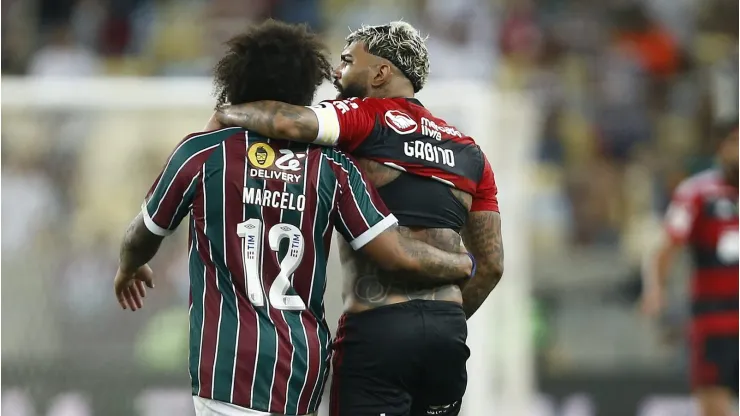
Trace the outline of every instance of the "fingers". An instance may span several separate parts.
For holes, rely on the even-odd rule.
[[[127,309],[127,305],[126,300],[124,294],[124,290],[119,290],[117,287],[116,292],[116,296],[119,304],[124,310]]]
[[[124,310],[128,309],[135,311],[142,308],[143,304],[142,297],[139,290],[133,282],[129,282],[125,287],[116,290],[116,294],[119,304]],[[140,288],[143,289],[143,284]],[[140,284],[140,282],[136,282]]]
[[[135,286],[136,285],[129,285],[126,292],[126,297],[127,303],[129,307],[133,312],[143,307],[143,302],[139,293]]]
[[[154,288],[154,284],[153,280],[154,276],[153,272],[148,265],[143,265],[137,272],[136,278],[144,282],[146,286],[150,288]]]
[[[119,270],[114,281],[114,288],[119,305],[125,310],[128,309],[135,311],[143,307],[143,300],[146,296],[146,287],[154,288],[153,277],[153,273],[151,269],[148,265],[143,265],[132,275],[128,274],[124,274]]]
[[[137,293],[140,298],[144,298],[146,295],[146,289],[143,281],[139,280],[136,280],[134,284],[136,293]]]

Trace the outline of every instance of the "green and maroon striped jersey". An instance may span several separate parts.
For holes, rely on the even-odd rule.
[[[191,290],[189,315],[190,329],[190,348],[189,363],[193,394],[261,411],[290,415],[301,415],[316,412],[328,372],[331,336],[325,320],[323,298],[325,290],[327,261],[333,227],[357,250],[396,222],[374,189],[368,184],[352,159],[336,149],[267,139],[238,127],[187,136],[176,148],[148,194],[142,208],[145,223],[151,232],[165,237],[190,213],[189,268]]]

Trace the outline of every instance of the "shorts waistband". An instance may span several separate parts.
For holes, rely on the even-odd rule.
[[[439,300],[424,300],[416,299],[414,300],[381,306],[361,312],[345,312],[342,316],[343,319],[361,319],[365,317],[371,317],[380,316],[402,312],[414,311],[445,312],[463,312],[462,305],[456,302]]]

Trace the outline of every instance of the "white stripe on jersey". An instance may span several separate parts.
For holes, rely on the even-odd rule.
[[[203,354],[203,343],[205,320],[207,287],[207,266],[204,262],[203,277],[202,311],[201,333],[199,351],[198,374],[199,383],[198,390],[198,395],[201,395],[202,387],[201,369]],[[205,230],[205,210],[206,204],[205,185],[205,181],[203,181],[203,186],[204,220],[204,232]],[[193,234],[196,240],[196,251],[199,247],[197,240],[197,229]],[[202,168],[203,175],[205,172],[205,164]]]

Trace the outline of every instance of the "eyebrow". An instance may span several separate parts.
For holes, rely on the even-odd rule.
[[[352,59],[352,55],[348,53],[343,53],[342,55],[341,53],[340,59],[343,61],[351,61]]]

